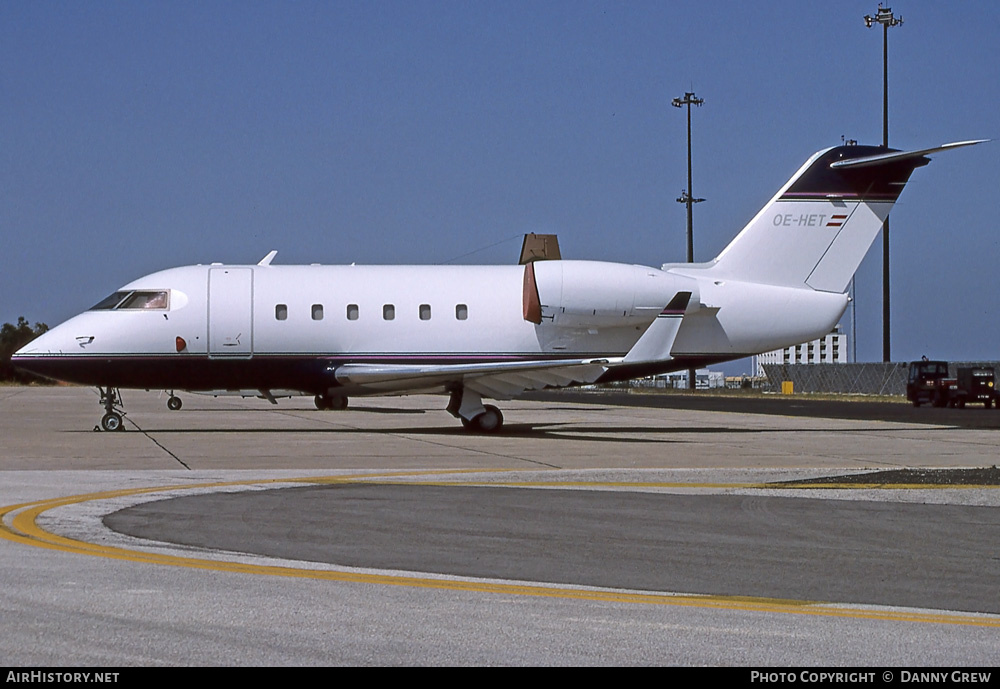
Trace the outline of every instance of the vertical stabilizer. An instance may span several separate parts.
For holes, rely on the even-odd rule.
[[[981,142],[968,141],[912,152],[868,146],[839,146],[814,154],[715,260],[712,270],[722,277],[772,285],[811,288],[818,291],[843,292],[857,269],[914,169],[928,164],[927,154]]]

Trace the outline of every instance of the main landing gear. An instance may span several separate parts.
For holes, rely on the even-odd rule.
[[[481,395],[471,390],[460,388],[452,391],[447,411],[460,420],[464,428],[470,432],[487,433],[497,433],[502,429],[504,420],[501,410],[493,405],[483,405]]]
[[[320,410],[336,410],[338,411],[347,409],[348,405],[348,398],[344,396],[316,395],[314,401],[316,408]]]
[[[166,403],[167,408],[172,411],[177,411],[181,409],[183,405],[182,399],[176,396],[173,391],[170,391],[170,395]]]
[[[101,420],[99,428],[105,431],[117,431],[124,430],[123,421],[124,413],[120,392],[118,388],[108,387],[107,388],[99,387],[100,397],[100,403],[104,406],[105,412]],[[99,430],[96,426],[94,430]]]

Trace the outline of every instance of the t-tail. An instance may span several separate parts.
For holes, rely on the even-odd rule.
[[[710,265],[711,272],[720,278],[780,286],[810,288],[817,291],[843,293],[867,252],[914,169],[930,162],[926,155],[984,142],[978,140],[957,142],[919,151],[902,151],[880,147],[852,145],[834,147],[814,154],[747,225]]]

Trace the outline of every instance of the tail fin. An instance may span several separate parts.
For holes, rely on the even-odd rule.
[[[907,152],[872,146],[839,146],[815,153],[720,254],[714,261],[713,272],[732,279],[776,285],[810,288],[820,291],[843,292],[857,269],[914,169],[930,162],[926,155],[983,141],[963,141],[923,150]]]

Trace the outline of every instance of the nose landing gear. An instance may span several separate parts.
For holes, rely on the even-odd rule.
[[[100,403],[104,406],[105,412],[101,419],[100,426],[95,428],[95,430],[100,429],[104,431],[117,431],[124,430],[123,420],[124,414],[123,406],[119,388],[107,387],[108,388],[99,387],[100,396]]]

